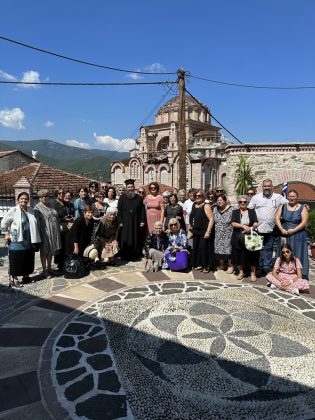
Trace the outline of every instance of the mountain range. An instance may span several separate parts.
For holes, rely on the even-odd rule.
[[[32,140],[24,141],[20,140],[14,141],[0,140],[0,151],[14,150],[16,149],[32,156],[32,150],[38,152],[36,158],[41,162],[61,170],[88,177],[88,178],[97,180],[101,179],[110,180],[110,165],[112,161],[121,160],[125,159],[129,157],[129,153],[123,152],[122,153],[108,150],[94,149],[86,149],[65,145],[51,140],[41,139],[39,140]]]

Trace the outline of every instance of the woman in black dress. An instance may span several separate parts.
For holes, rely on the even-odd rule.
[[[211,267],[214,265],[214,261],[213,246],[211,246],[211,241],[210,237],[214,221],[213,215],[210,204],[205,202],[206,196],[204,190],[198,190],[195,196],[195,201],[192,207],[192,210],[190,214],[190,229],[193,234],[192,266],[194,270],[200,270],[203,272],[209,272]]]
[[[78,255],[82,257],[85,249],[91,242],[92,233],[94,224],[93,217],[92,208],[88,206],[84,210],[83,216],[76,219],[73,225],[66,235],[66,239],[65,256],[72,254]]]
[[[238,199],[239,209],[233,210],[232,214],[231,223],[233,230],[231,242],[232,246],[231,261],[233,266],[238,266],[239,272],[237,279],[241,281],[244,277],[244,268],[249,265],[251,269],[251,281],[257,281],[256,270],[259,260],[259,251],[250,251],[245,248],[244,237],[244,233],[251,233],[251,228],[255,229],[258,225],[257,215],[254,209],[248,209],[247,206],[250,199],[246,196],[240,196]]]
[[[183,212],[183,208],[182,206],[178,204],[178,198],[176,194],[172,193],[169,197],[169,205],[166,205],[164,211],[164,230],[167,231],[168,229],[168,225],[171,218],[176,218],[178,221],[180,225],[180,229],[182,229],[186,232],[186,227]]]

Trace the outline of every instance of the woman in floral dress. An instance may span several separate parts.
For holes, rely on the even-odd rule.
[[[284,244],[281,248],[281,256],[277,258],[272,273],[269,273],[266,277],[269,283],[271,283],[271,288],[278,288],[289,292],[296,295],[299,295],[299,290],[309,290],[309,281],[302,279],[302,266],[300,260],[294,256],[291,246],[288,244]]]
[[[218,269],[222,271],[227,263],[228,267],[227,273],[233,273],[233,268],[230,262],[231,252],[231,239],[233,231],[233,226],[232,228],[231,223],[233,208],[228,204],[227,197],[223,194],[217,198],[217,207],[213,208],[213,213],[215,224],[215,231],[214,248],[215,258],[219,264]]]

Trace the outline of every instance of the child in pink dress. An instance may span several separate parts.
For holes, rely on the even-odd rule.
[[[289,292],[296,295],[299,295],[299,290],[309,290],[309,281],[302,279],[302,266],[300,260],[296,257],[293,254],[291,246],[288,244],[284,244],[281,248],[281,256],[277,258],[272,273],[269,273],[266,277],[272,288],[278,288]]]

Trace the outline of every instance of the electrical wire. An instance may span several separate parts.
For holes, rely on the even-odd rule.
[[[216,80],[208,79],[207,78],[194,76],[190,74],[190,78],[204,81],[209,82],[214,84],[218,84],[237,87],[246,88],[256,89],[277,90],[300,90],[311,89],[315,89],[315,86],[281,86],[283,87],[277,86],[264,86],[245,84],[240,84],[229,82],[220,81]]]
[[[82,64],[91,66],[119,72],[138,74],[151,75],[167,75],[176,74],[176,72],[150,72],[136,71],[125,69],[107,66],[86,61],[70,57],[50,51],[29,45],[0,35],[0,39],[18,45],[37,51],[64,59]]]
[[[170,84],[172,85],[177,82],[171,81],[148,82],[90,82],[31,82],[11,81],[0,81],[0,84],[7,84],[30,85],[37,85],[60,86],[119,86],[142,85],[165,85]]]
[[[125,147],[130,140],[146,122],[152,115],[161,104],[164,100],[166,97],[172,90],[173,85],[171,85],[167,91],[163,94],[161,98],[151,111],[149,112],[141,122],[130,134],[127,138],[127,139],[122,142],[110,155],[109,153],[109,157],[112,157],[117,153],[123,148]]]
[[[209,112],[210,116],[225,130],[239,143],[242,144],[244,143],[240,140],[230,131],[221,123],[217,120],[205,105],[204,105],[194,96],[185,88],[185,92],[189,95],[204,109],[208,112]]]

